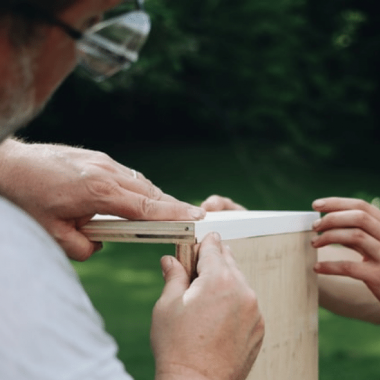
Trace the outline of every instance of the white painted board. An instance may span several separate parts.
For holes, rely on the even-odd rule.
[[[312,223],[319,218],[320,214],[316,212],[289,212],[267,211],[225,211],[223,212],[216,212],[208,213],[205,219],[195,223],[195,236],[199,242],[210,232],[215,231],[219,232],[223,240],[228,240],[260,236],[289,233],[308,231],[312,230]]]

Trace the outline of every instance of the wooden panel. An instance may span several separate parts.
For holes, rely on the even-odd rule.
[[[313,233],[308,232],[299,233],[234,240],[226,242],[234,252],[237,263],[256,292],[266,324],[266,333],[262,349],[248,379],[253,380],[318,380],[318,300],[317,277],[312,268],[317,258],[317,254],[310,244]]]

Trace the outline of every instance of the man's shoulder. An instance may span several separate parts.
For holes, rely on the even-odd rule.
[[[0,379],[36,379],[41,380],[57,378],[57,373],[63,378],[78,379],[116,379],[131,380],[120,361],[116,359],[117,346],[111,337],[105,332],[102,320],[91,304],[69,260],[63,251],[40,225],[28,215],[5,199],[0,198],[0,372]]]
[[[34,252],[42,254],[45,249],[60,255],[63,253],[61,249],[57,244],[45,230],[42,226],[23,210],[8,200],[0,196],[0,245],[2,248],[3,254],[5,254],[4,250],[9,252],[9,250],[20,250],[27,249],[28,252]]]
[[[41,239],[47,243],[45,244],[51,244],[51,238],[41,226],[28,214],[23,210],[5,198],[0,197],[0,235],[8,240],[11,240],[17,236],[25,234],[24,238]]]
[[[25,280],[31,275],[39,273],[41,277],[48,277],[61,276],[72,279],[77,276],[64,252],[43,227],[24,211],[6,199],[0,197],[0,259],[2,264],[0,267],[0,282],[16,271],[24,276]]]

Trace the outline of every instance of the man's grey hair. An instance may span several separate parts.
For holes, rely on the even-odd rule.
[[[38,10],[40,9],[54,16],[80,0],[0,0],[0,24],[4,23],[7,19],[9,27],[9,35],[13,44],[17,46],[28,44],[32,42],[38,35],[38,26],[44,22],[42,18],[38,18]]]
[[[10,12],[18,6],[25,4],[30,4],[42,9],[49,11],[53,14],[55,14],[63,10],[71,5],[79,0],[1,0],[0,7],[0,12]]]

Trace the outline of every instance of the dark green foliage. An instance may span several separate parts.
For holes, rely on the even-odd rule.
[[[77,75],[72,77],[59,92],[43,118],[34,123],[32,138],[63,140],[89,145],[115,141],[147,140],[154,141],[181,141],[240,139],[252,138],[269,143],[290,145],[311,158],[331,160],[352,164],[360,158],[367,166],[380,139],[380,134],[376,129],[380,117],[376,106],[379,96],[377,89],[380,36],[375,6],[370,1],[284,0],[209,0],[185,2],[157,0],[146,3],[146,7],[152,18],[153,26],[151,37],[142,52],[141,59],[131,70],[97,87]],[[47,132],[53,118],[54,131]]]

